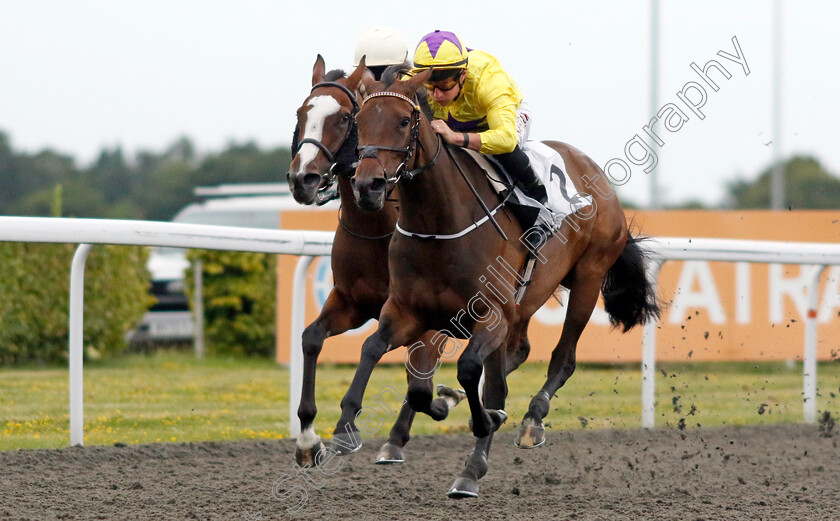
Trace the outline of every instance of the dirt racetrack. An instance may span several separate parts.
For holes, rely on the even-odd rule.
[[[124,520],[155,519],[270,520],[281,519],[429,519],[720,520],[840,520],[840,436],[827,437],[816,426],[782,425],[747,428],[549,432],[546,447],[528,451],[514,448],[512,431],[501,432],[494,442],[489,473],[482,481],[479,499],[451,500],[444,496],[473,444],[470,435],[419,437],[409,442],[404,466],[376,466],[371,463],[381,440],[367,440],[361,451],[344,459],[345,465],[334,474],[307,474],[320,488],[305,484],[301,477],[280,484],[272,497],[272,485],[285,474],[293,474],[293,440],[96,447],[0,453],[0,519],[91,519]],[[293,515],[286,512],[303,497],[295,492],[284,498],[278,495],[296,484],[307,487],[307,502]]]

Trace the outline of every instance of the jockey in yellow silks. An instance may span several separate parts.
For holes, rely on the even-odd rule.
[[[424,36],[416,48],[414,58],[414,74],[432,68],[432,74],[425,86],[430,106],[436,119],[431,122],[434,130],[448,143],[493,155],[503,166],[526,195],[542,203],[546,203],[546,190],[538,181],[521,146],[527,141],[530,124],[530,113],[515,82],[504,70],[496,58],[484,51],[467,49],[454,33],[437,30]]]

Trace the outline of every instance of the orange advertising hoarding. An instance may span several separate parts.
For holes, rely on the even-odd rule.
[[[657,359],[662,361],[711,360],[776,360],[801,359],[804,339],[803,320],[807,314],[806,295],[807,266],[693,261],[669,261],[663,265],[658,281],[664,309],[657,331]],[[636,232],[648,236],[669,236],[840,243],[840,211],[627,211],[627,217]],[[624,334],[610,328],[600,301],[578,345],[577,359],[586,362],[635,362],[641,360],[641,327]],[[840,267],[829,267],[822,275],[817,310],[818,334],[818,360],[840,357]],[[562,330],[565,311],[560,303],[552,299],[536,313],[530,324],[531,360],[548,360]],[[297,257],[281,256],[278,262],[278,362],[288,362],[289,356],[292,279]],[[374,321],[356,330],[327,340],[320,357],[322,361],[357,363],[362,342],[377,327]],[[308,274],[306,324],[314,320],[331,286],[330,258],[321,258],[314,261]],[[337,224],[336,214],[331,212],[313,212],[303,209],[283,212],[281,220],[283,229],[334,230]],[[383,358],[387,362],[402,362],[405,349],[399,349]]]

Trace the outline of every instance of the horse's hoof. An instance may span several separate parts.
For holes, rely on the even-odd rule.
[[[335,434],[330,442],[330,449],[340,455],[348,455],[359,451],[362,447],[362,443],[358,436],[358,431],[354,435],[354,436],[344,433]]]
[[[455,406],[467,397],[464,389],[454,389],[442,384],[438,384],[436,390],[439,397],[446,399],[449,404],[450,408]]]
[[[459,477],[454,482],[448,493],[448,497],[453,499],[474,498],[478,497],[479,493],[479,486],[477,481],[466,477]]]
[[[380,449],[376,457],[375,464],[401,464],[405,462],[404,454],[402,448],[387,441]]]
[[[514,443],[519,449],[531,449],[539,447],[545,443],[545,429],[541,422],[536,424],[532,419],[523,419],[517,437]]]
[[[325,449],[324,444],[319,440],[313,447],[306,449],[301,449],[300,447],[296,447],[295,456],[296,461],[300,466],[305,467],[305,466],[314,467],[317,465],[317,454]]]
[[[502,409],[494,410],[489,408],[487,411],[493,423],[493,428],[494,432],[497,430],[507,421],[508,417],[507,413]]]

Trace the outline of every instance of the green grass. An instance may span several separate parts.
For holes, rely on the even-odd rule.
[[[288,436],[288,370],[267,360],[212,358],[196,360],[186,353],[164,353],[151,356],[135,355],[106,362],[90,363],[85,367],[85,445],[97,445],[251,439],[276,439]],[[802,366],[772,363],[683,363],[658,366],[656,424],[677,427],[681,419],[687,427],[802,422]],[[28,368],[0,369],[0,450],[27,448],[60,448],[69,444],[68,377],[66,368]],[[546,420],[552,429],[631,428],[640,426],[641,402],[641,378],[638,365],[583,365],[552,401],[552,410]],[[324,365],[318,370],[316,432],[327,438],[338,418],[340,400],[351,381],[355,367]],[[534,362],[526,364],[508,378],[510,393],[506,408],[512,419],[502,428],[513,429],[527,409],[530,397],[543,383],[548,364]],[[820,363],[818,411],[829,411],[836,418],[840,412],[840,363]],[[467,433],[468,408],[462,403],[442,424],[418,414],[412,434]],[[364,405],[375,406],[373,396],[386,385],[405,393],[405,370],[402,366],[379,366],[373,374]],[[434,381],[457,386],[454,365],[442,366]],[[380,410],[369,425],[383,424],[377,436],[386,436],[392,422],[387,410]],[[396,411],[399,402],[385,394],[384,403]]]

